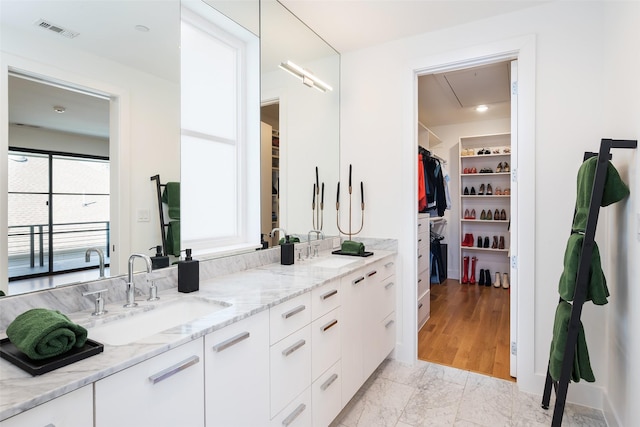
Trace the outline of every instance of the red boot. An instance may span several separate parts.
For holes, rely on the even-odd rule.
[[[462,284],[467,284],[468,282],[468,274],[469,262],[469,258],[470,257],[467,256],[463,257],[463,273]]]
[[[470,276],[469,283],[473,285],[476,284],[475,272],[477,260],[477,259],[475,256],[471,258],[471,271]]]

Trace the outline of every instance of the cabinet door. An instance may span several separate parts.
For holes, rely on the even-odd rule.
[[[275,306],[270,309],[270,342],[273,344],[310,323],[311,319],[311,293],[307,292],[303,294]]]
[[[341,397],[341,377],[342,373],[340,363],[338,361],[313,383],[312,388],[312,405],[313,426],[318,427],[322,427],[329,426],[332,421],[340,412],[342,408]]]
[[[337,308],[312,323],[312,381],[314,381],[332,365],[336,363],[340,358],[342,320],[340,315],[341,309]]]
[[[271,420],[270,427],[307,427],[312,426],[312,413],[311,406],[312,404],[310,387],[307,387],[302,393],[297,396],[279,413]]]
[[[343,406],[347,404],[364,382],[363,355],[365,335],[363,322],[365,286],[365,270],[359,270],[342,278],[341,282],[342,294],[342,330],[342,353],[341,357],[343,374],[342,379],[342,402]]]
[[[268,424],[269,418],[269,311],[267,310],[205,336],[205,419],[207,427],[250,427]]]
[[[101,380],[95,382],[95,427],[134,426],[200,427],[204,426],[204,395],[203,340],[198,339],[147,360]]]
[[[42,427],[46,426],[67,427],[85,427],[93,425],[93,396],[91,384],[80,389],[76,390],[47,402],[25,412],[12,417],[0,422],[0,427]]]
[[[339,306],[341,298],[340,284],[340,280],[335,280],[316,288],[311,291],[312,305],[312,319],[315,320]]]

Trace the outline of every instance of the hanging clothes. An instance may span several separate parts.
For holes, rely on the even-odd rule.
[[[432,216],[443,216],[446,209],[450,209],[451,207],[447,200],[447,192],[443,167],[439,159],[432,157],[431,153],[422,147],[418,147],[419,171],[419,178],[423,176],[424,185],[426,196],[426,207],[422,201],[420,191],[421,185],[419,182],[419,212],[424,213],[428,213]]]
[[[427,206],[427,200],[425,183],[425,179],[423,163],[423,158],[422,154],[418,154],[418,208],[421,213]]]

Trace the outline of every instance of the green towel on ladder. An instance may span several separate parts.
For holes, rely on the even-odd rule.
[[[550,353],[549,366],[549,373],[554,381],[558,381],[560,378],[571,314],[572,305],[565,301],[561,301],[558,306],[556,312],[553,330],[553,336]],[[591,368],[586,339],[582,323],[580,321],[579,329],[572,367],[571,379],[576,383],[583,379],[589,382],[594,382],[595,378]]]
[[[32,360],[40,360],[64,354],[73,348],[81,348],[85,345],[87,338],[87,330],[83,327],[72,322],[62,312],[40,308],[35,308],[27,311],[19,315],[9,326],[6,331],[9,340]]]
[[[165,188],[162,194],[162,202],[166,203],[168,208],[168,214],[170,219],[179,220],[180,218],[180,182],[168,182],[165,186]]]
[[[173,255],[179,258],[180,254],[180,221],[170,221],[168,225],[167,231],[166,244],[167,254]]]

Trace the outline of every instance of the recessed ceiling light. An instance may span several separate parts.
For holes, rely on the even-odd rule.
[[[136,24],[135,29],[141,32],[149,32],[150,30],[149,28],[143,25],[137,25]]]
[[[484,105],[479,105],[474,109],[478,112],[486,112],[488,110],[488,106]]]
[[[61,114],[65,112],[66,110],[66,108],[62,106],[54,106],[53,109],[55,112]]]

